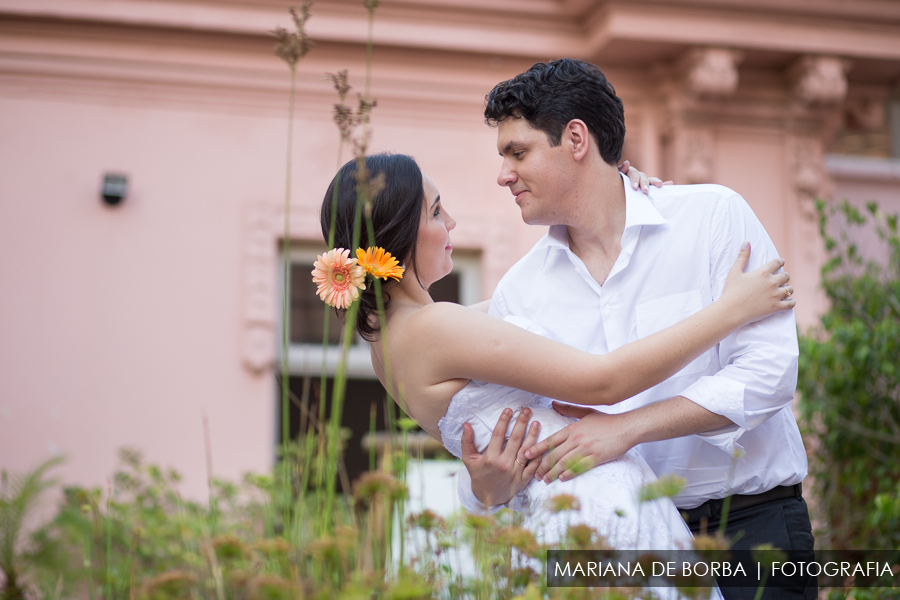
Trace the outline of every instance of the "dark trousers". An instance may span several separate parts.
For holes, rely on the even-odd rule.
[[[764,503],[731,512],[727,515],[725,532],[734,550],[749,550],[767,542],[780,549],[812,555],[814,542],[807,505],[802,496]],[[801,588],[781,588],[768,586],[763,590],[762,600],[811,600],[817,597],[817,587],[813,579],[812,585]],[[718,581],[725,600],[754,600],[758,588],[728,587],[724,577]],[[702,533],[714,534],[720,527],[720,516],[697,523],[689,523],[691,531],[696,535]]]

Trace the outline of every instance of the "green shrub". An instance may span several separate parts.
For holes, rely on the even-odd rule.
[[[900,243],[897,232],[898,215],[883,216],[874,202],[867,206],[868,216],[846,202],[831,207],[818,202],[820,229],[830,258],[822,270],[822,285],[831,305],[817,329],[801,337],[798,390],[801,394],[801,420],[811,444],[810,472],[814,478],[818,507],[828,529],[817,534],[821,547],[895,549],[900,539],[900,521],[896,510],[891,512],[890,493],[896,499],[900,477],[900,301]],[[887,248],[886,261],[864,260],[854,240],[874,233]],[[831,235],[837,215],[843,222],[837,235]]]

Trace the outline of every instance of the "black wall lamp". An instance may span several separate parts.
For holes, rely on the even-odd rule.
[[[126,175],[113,173],[105,173],[101,193],[104,204],[111,206],[115,206],[121,203],[127,195],[128,179]]]

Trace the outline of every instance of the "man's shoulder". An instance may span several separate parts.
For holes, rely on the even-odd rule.
[[[693,184],[689,185],[673,185],[651,190],[650,201],[663,217],[668,220],[689,219],[693,221],[705,221],[702,216],[712,219],[715,214],[724,215],[730,210],[735,208],[742,211],[749,206],[739,193],[728,187],[717,184]]]
[[[651,200],[655,203],[669,203],[714,204],[727,201],[733,198],[741,198],[739,193],[725,186],[717,184],[705,183],[706,184],[672,185],[652,189]]]

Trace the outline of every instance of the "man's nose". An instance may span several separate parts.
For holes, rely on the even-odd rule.
[[[501,168],[500,174],[497,179],[497,183],[502,187],[509,186],[517,180],[517,176],[514,171],[508,168],[505,163]]]

